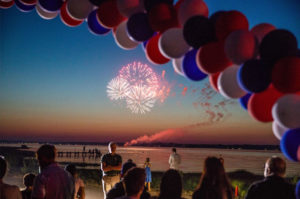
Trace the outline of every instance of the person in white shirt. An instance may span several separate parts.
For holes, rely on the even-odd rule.
[[[22,196],[20,191],[18,187],[14,185],[10,185],[3,182],[3,179],[6,173],[7,168],[7,164],[4,158],[5,157],[0,156],[0,199],[22,199]]]
[[[35,179],[33,187],[32,195],[32,199],[74,199],[74,191],[75,187],[73,178],[70,173],[59,167],[55,161],[56,153],[56,149],[53,145],[49,145],[45,144],[40,147],[37,152],[37,157],[40,167],[40,172]]]
[[[181,162],[181,159],[180,155],[176,152],[176,148],[172,148],[172,153],[169,158],[169,163],[170,167],[168,168],[172,169],[179,170],[179,166]]]

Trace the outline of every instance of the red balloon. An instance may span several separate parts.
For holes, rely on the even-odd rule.
[[[116,0],[110,0],[108,1],[103,1],[99,6],[97,14],[99,21],[102,26],[106,28],[112,28],[118,26],[122,21],[126,19],[119,11],[118,9],[117,2]]]
[[[170,61],[169,60],[169,59],[163,56],[159,50],[158,42],[161,35],[159,34],[156,35],[150,39],[146,45],[146,56],[149,61],[155,64],[164,64]]]
[[[37,0],[20,0],[23,4],[28,5],[35,5],[37,2]]]
[[[248,20],[244,14],[238,11],[228,11],[219,16],[216,22],[215,27],[216,31],[216,35],[219,40],[223,40],[232,32],[236,30],[248,30],[249,26]]]
[[[220,74],[220,73],[221,72],[209,75],[209,81],[211,86],[215,91],[219,92],[218,85],[217,81],[218,83],[218,78]]]
[[[281,59],[275,64],[275,65],[272,72],[272,82],[275,88],[281,92],[286,93],[293,93],[299,91],[300,91],[300,58],[298,57],[286,57]]]
[[[178,12],[180,7],[184,0],[179,0],[179,2],[178,0],[174,6],[178,14]]]
[[[271,84],[268,89],[262,92],[252,94],[248,102],[248,106],[249,114],[255,119],[262,122],[269,122],[273,121],[272,114],[272,108],[275,103],[280,97],[284,95],[284,94],[275,89],[273,85]]]
[[[64,2],[61,8],[60,9],[60,17],[63,23],[68,26],[73,27],[80,25],[83,21],[84,20],[76,20],[71,17],[68,13],[67,8],[67,2]]]
[[[148,12],[149,20],[150,24],[153,30],[157,31],[162,32],[172,27],[174,27],[178,26],[177,13],[176,9],[173,6],[166,3],[160,3],[151,8],[152,9]]]
[[[12,0],[8,2],[2,1],[0,0],[0,8],[5,9],[12,7],[14,4],[14,0]]]
[[[201,48],[199,49],[197,54],[196,59],[197,64],[201,71],[208,74],[212,74],[217,73],[222,71],[229,66],[233,64],[232,63],[227,57],[224,50],[224,42],[213,42],[205,45]]]

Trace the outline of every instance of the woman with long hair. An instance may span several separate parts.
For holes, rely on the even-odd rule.
[[[182,182],[181,177],[178,171],[173,169],[169,169],[169,170],[165,172],[162,178],[160,186],[160,193],[158,197],[158,199],[181,199],[182,189]]]
[[[232,187],[226,174],[222,163],[219,158],[213,157],[207,157],[205,160],[204,164],[203,173],[202,173],[198,187],[193,194],[192,198],[195,199],[233,199]]]

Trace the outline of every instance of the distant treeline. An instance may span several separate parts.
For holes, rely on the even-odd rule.
[[[264,150],[280,150],[280,149],[279,145],[260,145],[240,144],[228,144],[230,145],[224,144],[188,144],[170,143],[166,143],[157,142],[153,143],[140,143],[132,146],[158,147],[167,147],[188,148],[207,148],[228,149],[239,149]],[[109,143],[107,142],[31,142],[33,143],[46,144],[44,143],[59,144],[80,145],[106,145]],[[18,141],[0,141],[0,143],[19,143],[21,144],[28,143],[30,142]],[[123,142],[119,142],[117,143],[119,146],[123,146],[124,144]]]

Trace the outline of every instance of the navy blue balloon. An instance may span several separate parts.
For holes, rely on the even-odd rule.
[[[198,48],[206,44],[215,40],[215,32],[213,23],[207,18],[203,16],[197,15],[190,18],[185,22],[183,30],[184,38],[187,43],[194,48]]]
[[[296,186],[296,191],[295,189],[296,195],[296,199],[300,199],[300,180],[299,180]]]
[[[63,0],[38,0],[38,2],[41,7],[41,8],[45,9],[45,10],[50,12],[54,12],[58,11],[61,7],[63,3]]]
[[[261,60],[248,60],[241,66],[238,72],[238,82],[241,87],[248,92],[252,93],[258,93],[263,91],[267,89],[269,86],[271,82],[271,75],[272,67],[265,62]]]
[[[136,41],[141,42],[145,41],[149,39],[153,36],[154,32],[151,27],[149,22],[148,17],[146,13],[137,13],[135,14],[134,14],[128,19],[127,24],[127,30],[128,34],[132,39]]]
[[[35,7],[35,5],[26,5],[22,3],[18,0],[15,0],[16,7],[21,11],[24,12],[28,12],[34,9]]]
[[[196,61],[197,48],[192,50],[186,53],[183,59],[182,65],[184,74],[190,79],[194,81],[198,81],[202,80],[207,77],[207,74],[203,73],[198,67]]]
[[[300,161],[300,160],[297,159],[297,153],[300,146],[300,128],[296,128],[298,129],[291,129],[286,132],[285,133],[282,138],[280,142],[280,147],[282,152],[289,160],[296,161]]]
[[[241,98],[239,100],[241,106],[246,110],[248,109],[247,104],[248,106],[248,102],[251,96],[251,93],[249,93],[247,94]]]
[[[93,33],[97,35],[102,35],[107,33],[111,30],[106,28],[105,28],[102,26],[100,24],[97,18],[97,10],[95,10],[91,12],[88,17],[87,21],[89,30]]]

